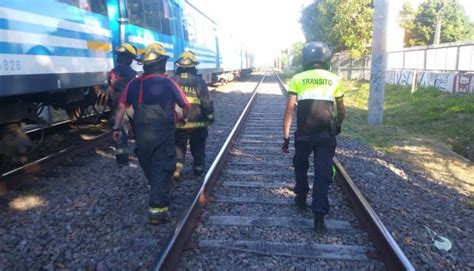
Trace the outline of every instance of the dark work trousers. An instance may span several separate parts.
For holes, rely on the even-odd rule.
[[[192,156],[193,158],[193,168],[200,166],[204,168],[205,164],[205,153],[206,141],[208,136],[208,132],[207,127],[200,127],[202,128],[182,129],[176,129],[176,137],[175,142],[176,144],[177,162],[182,163],[183,167],[185,163],[185,157],[187,149],[187,145],[189,141]]]
[[[134,129],[137,147],[135,152],[149,182],[151,190],[149,201],[149,206],[153,208],[162,208],[168,205],[171,182],[171,177],[175,169],[176,164],[175,133],[174,125],[170,123],[166,120],[166,114],[160,105],[139,105],[135,112],[134,119]]]
[[[309,168],[309,157],[312,151],[314,154],[314,179],[312,197],[312,203],[311,208],[314,213],[320,213],[327,214],[329,210],[328,191],[329,185],[331,181],[332,175],[333,158],[335,153],[336,143],[336,138],[328,133],[324,131],[323,133],[310,136],[298,137],[295,134],[295,154],[293,160],[293,164],[295,169],[296,183],[294,191],[297,196],[305,198],[309,190],[307,172]]]

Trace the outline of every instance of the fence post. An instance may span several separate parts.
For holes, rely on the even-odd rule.
[[[427,50],[425,47],[424,52],[424,57],[423,66],[423,70],[426,71],[427,61]]]
[[[460,47],[458,44],[456,54],[456,63],[455,70],[458,71],[459,71],[459,67],[460,51]]]
[[[416,80],[417,72],[416,68],[413,72],[412,83],[411,90],[411,94],[413,94],[415,92],[416,88]]]
[[[352,80],[352,75],[353,61],[352,57],[350,57],[349,70],[348,72],[349,80]]]
[[[405,69],[405,53],[407,52],[403,51],[402,54],[403,54],[402,63],[402,70]]]

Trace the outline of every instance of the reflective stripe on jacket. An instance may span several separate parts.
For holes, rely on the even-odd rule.
[[[190,104],[190,108],[188,112],[188,121],[186,124],[180,123],[176,123],[176,128],[183,129],[190,129],[194,128],[207,127],[209,124],[208,115],[213,114],[214,110],[213,105],[206,82],[200,77],[196,75],[186,72],[178,74],[173,77],[181,87],[185,93],[186,97]]]

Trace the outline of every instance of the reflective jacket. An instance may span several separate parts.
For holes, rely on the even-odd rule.
[[[331,128],[331,122],[333,122],[333,106],[335,99],[343,96],[344,94],[342,83],[338,76],[328,71],[319,69],[310,70],[294,75],[289,84],[288,94],[297,96],[298,105],[297,112],[297,128],[296,132],[297,136],[312,135],[323,132],[329,132]]]
[[[207,127],[214,119],[214,114],[213,102],[210,96],[206,82],[201,77],[187,72],[181,73],[174,76],[174,78],[183,90],[190,104],[190,108],[188,112],[188,116],[186,124],[181,123],[177,123],[175,128],[182,129],[189,129],[203,127]]]

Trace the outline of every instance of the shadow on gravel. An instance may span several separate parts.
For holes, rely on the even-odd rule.
[[[469,204],[470,199],[467,193],[462,193],[437,179],[433,178],[421,170],[413,170],[411,166],[399,162],[379,152],[374,151],[361,142],[340,137],[338,141],[337,157],[343,164],[348,173],[361,190],[372,206],[416,268],[424,270],[461,269],[472,265],[474,246],[472,240],[474,220],[473,211]],[[426,227],[447,238],[452,242],[453,246],[449,252],[436,250],[427,231]],[[449,161],[443,161],[440,166],[447,165]],[[457,183],[466,181],[455,178]],[[439,158],[431,156],[434,161]],[[424,159],[431,159],[429,155]],[[449,171],[449,166],[444,170]]]

